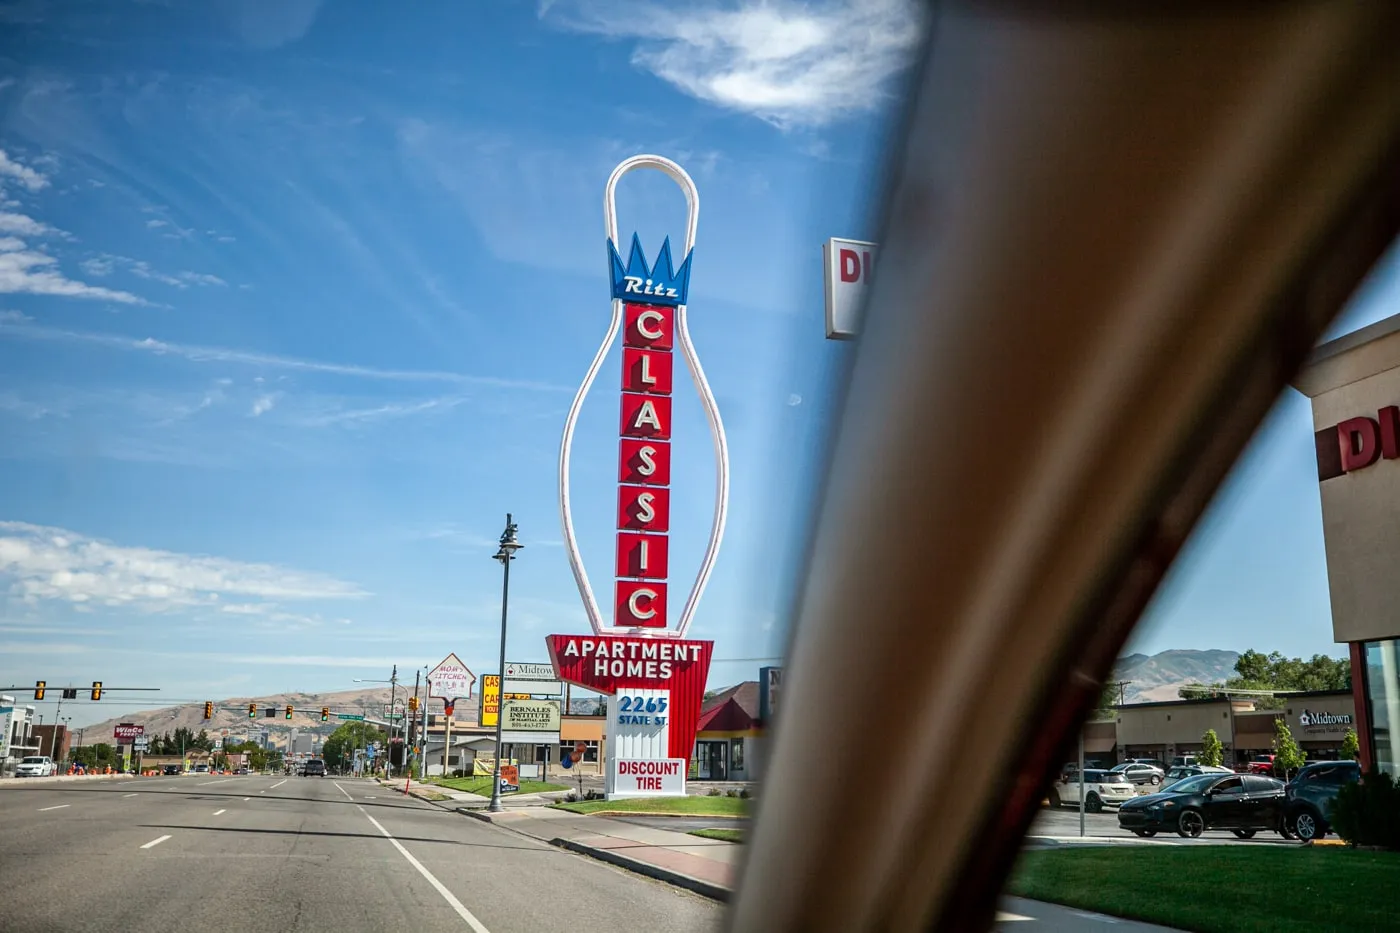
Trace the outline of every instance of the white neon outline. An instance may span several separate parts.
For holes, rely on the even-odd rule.
[[[568,412],[560,448],[559,467],[559,500],[565,549],[594,634],[647,634],[660,637],[685,638],[713,568],[726,526],[729,489],[729,470],[727,441],[716,402],[689,336],[686,305],[678,305],[676,314],[678,342],[707,415],[716,452],[716,505],[707,549],[676,629],[663,630],[605,624],[578,549],[571,512],[569,473],[573,437],[581,407],[621,326],[623,301],[613,299],[610,325]],[[620,162],[609,177],[604,194],[605,231],[610,244],[617,245],[616,186],[623,176],[634,169],[649,168],[661,171],[677,183],[687,198],[687,227],[682,257],[689,256],[693,248],[698,224],[699,201],[694,182],[679,164],[658,155],[638,155]]]

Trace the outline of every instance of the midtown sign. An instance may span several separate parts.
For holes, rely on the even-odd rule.
[[[557,679],[620,698],[608,704],[605,792],[609,798],[684,793],[685,771],[693,747],[713,644],[685,638],[714,564],[726,524],[729,474],[727,444],[718,408],[687,329],[688,295],[698,214],[698,194],[689,175],[675,161],[644,154],[619,163],[606,184],[604,205],[612,304],[610,326],[577,393],[565,423],[560,455],[560,508],[565,546],[593,635],[551,635],[546,640]],[[622,339],[616,518],[611,617],[605,618],[582,563],[573,523],[569,470],[573,437],[583,402],[620,333]],[[669,589],[669,555],[674,431],[672,398],[677,353],[684,358],[709,423],[718,480],[708,543],[692,588],[679,612]],[[668,236],[650,265],[637,234],[632,235],[625,263],[619,250],[615,198],[617,184],[626,173],[642,168],[662,171],[683,190],[689,207],[685,237],[678,265]]]

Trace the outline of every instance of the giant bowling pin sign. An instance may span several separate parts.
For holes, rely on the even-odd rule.
[[[565,548],[592,628],[592,635],[553,635],[546,639],[555,669],[561,680],[608,695],[606,796],[610,797],[683,794],[714,643],[685,638],[713,567],[725,528],[729,482],[727,446],[719,411],[688,332],[687,297],[699,211],[698,194],[691,178],[677,163],[656,155],[637,155],[618,164],[605,184],[604,207],[612,301],[610,325],[568,413],[560,450],[559,495]],[[580,410],[619,333],[623,334],[616,549],[611,620],[604,618],[579,553],[570,507],[570,462],[573,437]],[[696,577],[674,625],[668,587],[673,374],[677,348],[685,362],[707,415],[716,458],[717,489],[709,541]],[[636,233],[627,245],[625,263],[619,245],[615,195],[621,177],[636,169],[657,169],[675,181],[685,194],[688,208],[686,233],[678,265],[668,236],[650,266]]]

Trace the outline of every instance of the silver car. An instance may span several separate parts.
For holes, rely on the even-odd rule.
[[[1165,772],[1160,768],[1146,763],[1129,761],[1118,765],[1110,769],[1110,773],[1121,774],[1131,783],[1137,785],[1149,784],[1155,786],[1161,784],[1165,778]]]
[[[1233,773],[1231,768],[1194,764],[1174,766],[1167,771],[1165,777],[1165,782],[1162,789],[1166,789],[1176,782],[1185,778],[1207,773]]]

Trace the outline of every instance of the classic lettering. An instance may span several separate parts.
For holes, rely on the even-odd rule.
[[[656,610],[650,606],[656,597],[656,591],[649,589],[637,589],[628,597],[628,609],[636,618],[644,620],[655,616]],[[646,600],[648,605],[646,609],[641,608],[641,600]]]

